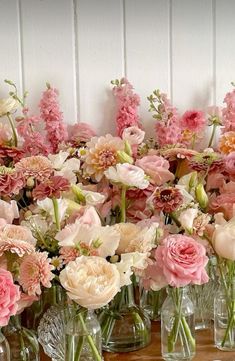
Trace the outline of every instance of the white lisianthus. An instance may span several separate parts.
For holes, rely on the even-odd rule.
[[[124,163],[122,164],[117,164],[116,167],[110,167],[104,172],[106,177],[112,182],[115,183],[123,185],[127,187],[135,187],[140,189],[144,189],[148,187],[149,183],[147,177],[142,169],[134,165],[128,163]]]
[[[136,126],[130,126],[132,127],[125,128],[122,134],[122,139],[128,141],[130,145],[138,145],[142,143],[144,139],[145,135],[145,132],[138,127]]]
[[[219,256],[232,261],[235,261],[235,218],[232,218],[230,221],[225,224],[218,225],[218,223],[215,227],[215,232],[214,230],[212,241],[216,252]]]
[[[184,210],[180,213],[180,214],[178,218],[179,222],[180,222],[182,227],[187,231],[190,233],[192,233],[193,229],[193,223],[195,218],[197,217],[198,213],[198,209],[196,208],[189,208]]]
[[[74,185],[73,184],[72,189],[76,195],[76,191],[80,194],[85,198],[86,205],[93,206],[100,204],[104,202],[106,198],[105,195],[101,194],[101,193],[89,190],[84,189],[84,187],[82,183],[80,183],[78,184]]]
[[[82,256],[73,261],[69,262],[65,269],[61,271],[59,278],[62,285],[67,291],[68,297],[83,307],[90,309],[98,309],[108,304],[120,290],[120,275],[116,265],[110,263],[101,257],[93,256]]]
[[[8,113],[9,113],[17,108],[17,101],[11,97],[3,99],[0,99],[0,117],[4,116]]]
[[[19,212],[17,204],[18,203],[14,200],[13,200],[9,203],[5,201],[0,199],[0,218],[6,220],[6,221],[8,224],[12,223],[15,218],[19,218]]]
[[[44,211],[53,218],[53,222],[55,222],[55,216],[54,211],[53,202],[51,198],[46,198],[40,201],[38,199],[37,204],[38,208]],[[66,200],[61,198],[56,200],[58,201],[59,214],[59,220],[60,222],[64,219],[68,205]]]
[[[78,220],[73,224],[67,225],[64,229],[57,233],[55,237],[59,242],[60,246],[77,248],[81,245],[85,245],[89,247],[95,248],[99,256],[105,258],[109,256],[113,256],[119,244],[120,236],[119,232],[111,226],[104,226],[90,225],[82,223]]]
[[[133,275],[133,268],[137,268],[138,269],[143,270],[147,267],[148,263],[147,262],[149,254],[147,253],[131,252],[133,253],[129,253],[123,254],[122,253],[120,262],[116,263],[115,264],[120,273],[120,279],[121,287],[132,283],[131,278],[132,273]]]
[[[51,161],[52,165],[55,170],[55,175],[64,177],[70,181],[70,183],[75,184],[77,180],[75,173],[79,171],[80,167],[80,160],[73,158],[67,160],[69,153],[67,152],[61,151],[57,154],[52,154],[48,155],[49,160]]]

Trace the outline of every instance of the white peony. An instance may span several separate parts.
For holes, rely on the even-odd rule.
[[[145,174],[143,170],[140,168],[134,165],[132,165],[128,163],[124,163],[122,164],[117,164],[116,167],[109,167],[104,173],[105,175],[111,182],[116,183],[123,185],[127,187],[135,187],[140,189],[144,189],[148,187],[149,183]]]
[[[83,307],[90,309],[98,309],[108,304],[120,290],[120,274],[115,265],[110,263],[103,258],[94,256],[82,256],[73,261],[69,262],[65,269],[61,271],[59,279],[62,285],[67,291],[68,297]]]

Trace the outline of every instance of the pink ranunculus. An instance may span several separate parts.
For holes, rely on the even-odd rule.
[[[184,113],[181,119],[181,121],[180,123],[183,129],[187,129],[193,132],[199,132],[203,130],[206,124],[205,114],[201,111],[193,110],[189,110]]]
[[[81,142],[89,142],[92,137],[96,136],[96,133],[94,129],[88,124],[83,122],[79,122],[78,124],[73,125],[70,129],[69,134],[70,132],[69,141],[71,141],[73,143],[78,144]]]
[[[225,169],[229,175],[234,176],[235,174],[235,152],[231,152],[228,156],[225,157]]]
[[[17,302],[20,298],[20,295],[19,286],[15,285],[13,281],[12,275],[9,271],[2,269],[0,269],[0,327],[5,326],[7,325],[9,320],[10,316],[15,315],[17,310]]]
[[[168,284],[174,287],[182,287],[191,284],[196,284],[200,285],[206,283],[209,279],[205,269],[208,259],[206,255],[206,251],[204,246],[200,244],[190,237],[178,234],[176,235],[171,235],[166,238],[161,245],[156,248],[155,257],[158,267],[158,272],[162,272],[165,277]]]
[[[174,179],[174,175],[169,171],[170,163],[162,157],[155,155],[148,155],[136,161],[136,165],[143,169],[148,176],[150,176],[151,180],[157,185],[160,186],[164,184],[166,182],[171,181]]]

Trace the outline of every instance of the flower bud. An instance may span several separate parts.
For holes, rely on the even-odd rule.
[[[74,211],[79,210],[81,209],[81,205],[69,199],[66,199],[67,204],[67,208],[66,212],[69,214],[70,214]]]
[[[86,199],[82,191],[77,185],[73,184],[71,186],[72,191],[76,197],[76,199],[78,202],[85,203],[86,201]]]
[[[206,192],[205,191],[204,187],[201,183],[199,184],[198,184],[195,190],[196,199],[198,202],[201,208],[203,208],[203,209],[207,207],[208,203],[208,197]]]
[[[130,156],[132,156],[132,151],[130,143],[126,140],[125,141],[125,146],[124,151]]]
[[[125,152],[123,151],[117,151],[118,158],[118,162],[121,163],[126,163],[133,164],[133,158]]]
[[[34,178],[33,177],[29,177],[27,180],[26,184],[28,188],[33,188],[35,184]]]
[[[191,173],[191,176],[189,182],[189,189],[195,188],[197,184],[197,172],[195,171]]]

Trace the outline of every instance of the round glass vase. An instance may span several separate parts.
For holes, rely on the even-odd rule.
[[[101,330],[100,325],[97,318],[95,314],[92,310],[88,310],[83,308],[79,308],[74,313],[69,319],[65,327],[65,361],[102,361],[102,343]]]
[[[62,305],[66,303],[67,299],[66,293],[62,286],[58,284],[54,284],[49,288],[43,288],[42,293],[39,300],[33,303],[32,306],[25,309],[22,315],[22,324],[26,327],[35,331],[37,331],[38,326],[41,319],[43,315],[51,306],[56,305]]]
[[[5,327],[4,332],[5,337],[6,337],[10,347],[11,361],[40,361],[39,350],[39,344],[36,336],[34,332],[26,328],[21,326],[20,314],[15,316],[11,316],[10,320],[7,326]]]
[[[224,279],[221,280],[219,289],[215,297],[214,302],[214,340],[215,346],[219,349],[223,351],[235,351],[235,278],[231,280]]]
[[[195,329],[194,308],[193,304],[188,295],[188,288],[174,288],[168,287],[167,291],[168,295],[162,306],[161,315],[161,351],[163,359],[168,361],[179,360],[191,360],[195,355]]]
[[[9,344],[6,338],[3,334],[1,328],[0,329],[0,361],[11,361],[10,352]]]
[[[140,308],[144,310],[152,321],[156,321],[160,319],[161,308],[164,301],[166,297],[166,292],[165,288],[161,289],[157,291],[150,290],[146,290],[140,282],[139,290],[140,294],[139,298],[140,300]]]
[[[121,291],[116,295],[109,305],[102,310],[99,315],[99,319],[102,331],[102,344],[103,350],[110,352],[127,352],[137,350],[143,348],[149,344],[151,340],[151,323],[147,313],[135,304],[133,286],[132,284],[127,286],[122,287]]]

